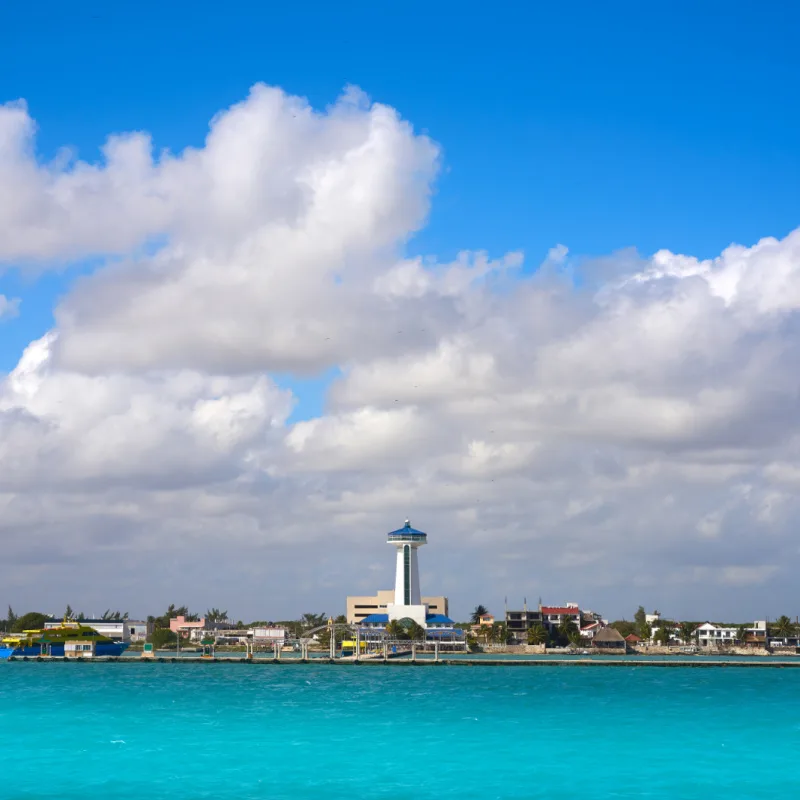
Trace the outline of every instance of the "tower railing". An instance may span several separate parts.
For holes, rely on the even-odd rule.
[[[427,538],[427,534],[423,533],[414,533],[405,532],[401,533],[394,533],[388,534],[387,539],[388,542],[426,542]]]

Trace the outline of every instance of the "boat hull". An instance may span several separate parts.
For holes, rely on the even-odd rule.
[[[41,648],[38,644],[30,646],[18,647],[13,649],[8,647],[0,647],[0,660],[12,657],[37,657],[43,655]],[[95,657],[112,656],[121,656],[129,646],[128,642],[105,642],[96,644]],[[56,657],[64,657],[64,642],[60,643],[51,643],[49,655]],[[47,655],[46,650],[44,655]]]

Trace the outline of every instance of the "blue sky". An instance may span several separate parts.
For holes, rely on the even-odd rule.
[[[800,6],[787,2],[556,3],[398,2],[302,3],[46,2],[0,4],[0,103],[24,99],[38,127],[37,158],[47,164],[65,147],[93,163],[111,134],[146,130],[157,152],[203,146],[211,118],[226,132],[202,153],[140,181],[137,142],[100,179],[42,178],[15,146],[0,140],[0,253],[90,254],[76,264],[0,264],[0,297],[22,300],[18,317],[0,320],[0,375],[14,367],[24,348],[50,329],[60,297],[59,340],[39,341],[16,381],[0,381],[0,487],[15,494],[0,523],[9,562],[21,565],[7,600],[29,604],[43,584],[56,607],[80,602],[58,576],[58,550],[107,557],[93,542],[120,549],[132,570],[128,587],[87,580],[86,605],[135,607],[155,551],[163,558],[149,613],[170,602],[238,607],[245,596],[263,598],[276,614],[338,608],[346,591],[377,589],[387,564],[380,532],[409,516],[437,536],[427,567],[462,606],[483,601],[496,610],[505,596],[585,601],[613,614],[632,613],[639,602],[691,616],[796,613],[797,521],[800,516],[800,432],[796,413],[800,284],[800,57],[796,43]],[[558,243],[570,249],[566,268],[581,281],[592,258],[618,271],[632,249],[714,259],[735,241],[748,249],[725,254],[714,271],[674,255],[636,265],[636,280],[607,282],[600,297],[543,281],[483,280],[482,265],[427,272],[385,250],[406,239],[406,254],[449,262],[461,251],[486,251],[492,260],[522,250],[529,275]],[[380,109],[336,102],[348,84],[391,108],[442,148],[429,217],[417,231],[437,153]],[[107,264],[98,247],[113,247],[121,260],[137,254],[148,236],[174,238],[158,255],[79,283],[77,279]],[[298,198],[302,214],[288,246],[274,232]],[[302,107],[259,82],[334,111],[311,120]],[[297,396],[292,426],[284,426],[288,400],[263,373]],[[266,598],[262,560],[282,564]],[[342,569],[321,586],[316,564],[326,560]],[[0,130],[18,130],[21,113],[5,109]],[[181,574],[172,574],[164,551],[181,554]],[[203,597],[212,562],[217,598]]]
[[[563,243],[579,258],[635,246],[644,254],[663,248],[709,258],[733,241],[751,244],[764,235],[783,236],[797,224],[800,151],[797,135],[800,64],[793,39],[800,17],[796,3],[773,3],[767,8],[747,3],[573,4],[568,14],[554,4],[511,4],[488,13],[486,3],[393,3],[304,3],[302,13],[292,5],[240,3],[236,14],[207,2],[112,4],[4,4],[0,17],[5,33],[0,59],[0,99],[24,98],[39,125],[38,154],[47,161],[65,144],[92,161],[109,132],[146,129],[159,149],[201,144],[211,115],[243,97],[254,82],[263,81],[307,97],[317,108],[330,104],[347,83],[358,84],[374,99],[389,104],[442,145],[445,159],[428,225],[408,245],[409,252],[450,258],[462,249],[483,249],[496,256],[513,249],[525,250],[527,268],[534,268],[553,244]],[[50,327],[52,306],[84,264],[40,280],[8,271],[0,279],[0,292],[23,299],[21,315],[1,327],[0,369],[12,368],[23,346]],[[301,383],[299,417],[317,413],[324,379]]]

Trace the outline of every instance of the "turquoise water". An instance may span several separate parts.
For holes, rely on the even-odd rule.
[[[800,743],[800,669],[721,669],[440,667],[210,664],[76,664],[0,663],[0,796],[5,800],[40,797],[189,799],[272,798],[767,798],[796,796],[796,766]]]

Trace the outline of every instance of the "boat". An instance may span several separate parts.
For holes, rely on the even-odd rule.
[[[64,657],[65,642],[77,640],[95,643],[94,655],[99,657],[104,656],[120,656],[129,647],[129,643],[115,641],[86,625],[76,622],[64,620],[59,627],[25,630],[18,634],[5,637],[0,641],[0,659],[7,659],[11,657],[36,657],[41,656]]]

